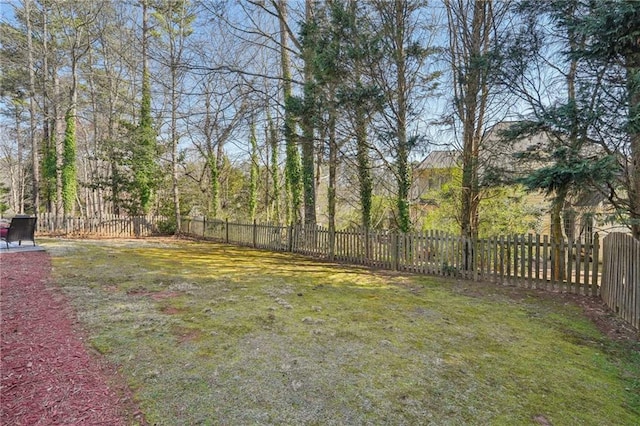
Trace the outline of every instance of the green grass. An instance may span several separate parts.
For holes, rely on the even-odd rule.
[[[152,240],[109,242],[45,240],[44,245],[52,252],[55,282],[68,294],[82,323],[89,331],[91,345],[123,371],[149,424],[301,424],[316,425],[371,424],[499,425],[536,424],[543,419],[554,425],[634,425],[640,423],[640,357],[637,348],[608,341],[577,308],[549,298],[540,299],[523,290],[413,276],[402,276],[315,262],[305,258],[208,243]]]

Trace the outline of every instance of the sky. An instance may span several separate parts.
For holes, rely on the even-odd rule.
[[[442,78],[442,89],[428,99],[425,109],[417,121],[420,122],[419,131],[424,134],[431,143],[426,150],[418,150],[415,155],[414,161],[419,161],[429,149],[448,149],[452,146],[456,146],[454,133],[446,127],[430,125],[427,123],[440,119],[445,112],[450,109],[451,95],[445,73]],[[0,0],[0,11],[1,19],[11,21],[13,17],[13,8],[23,2],[15,0]],[[201,25],[193,25],[197,32],[193,37],[211,40],[211,36],[206,32],[212,30],[211,26],[201,21]],[[247,144],[248,137],[242,135],[236,144],[239,155],[248,151]],[[191,81],[187,83],[187,91],[196,91],[199,83],[198,77],[190,77]],[[239,22],[243,23],[242,13],[237,3],[232,1],[230,4],[234,5],[234,10],[230,14],[237,17]],[[200,113],[201,101],[196,99],[191,102],[185,101],[192,104],[194,114]],[[442,12],[438,7],[426,12],[441,19]],[[302,7],[303,1],[297,1],[290,3],[295,6]],[[435,65],[442,68],[447,65],[443,62]],[[154,101],[159,104],[163,101],[156,96]],[[435,43],[443,42],[436,37]],[[275,70],[276,75],[280,70]],[[428,19],[433,19],[432,15]]]

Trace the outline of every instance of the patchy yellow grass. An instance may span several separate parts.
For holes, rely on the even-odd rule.
[[[459,283],[416,276],[398,276],[318,262],[287,254],[276,254],[210,243],[162,240],[118,241],[43,241],[53,256],[54,278],[70,297],[83,324],[90,330],[92,346],[117,365],[128,379],[150,424],[164,425],[187,424],[530,424],[639,424],[640,358],[637,351],[607,341],[576,308],[520,293],[518,298],[511,297],[514,290],[490,286],[466,295]]]

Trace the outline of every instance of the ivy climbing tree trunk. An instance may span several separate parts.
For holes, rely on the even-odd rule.
[[[250,158],[250,171],[249,194],[249,216],[252,223],[256,218],[256,213],[258,198],[258,179],[259,175],[258,162],[258,148],[255,123],[252,120],[250,132],[250,147],[251,151]]]
[[[313,66],[314,56],[314,48],[307,43],[304,44],[302,53],[304,64],[303,72],[304,76],[304,110],[301,119],[302,137],[301,141],[302,149],[302,176],[304,195],[304,221],[306,226],[315,226],[316,222],[316,201],[314,172],[315,142],[315,137],[314,133],[315,129],[316,101],[316,95]],[[307,23],[312,22],[314,13],[314,5],[312,0],[306,0],[305,5],[305,18]]]
[[[148,4],[147,0],[142,0],[143,15],[142,30],[142,59],[143,63],[142,76],[142,87],[139,125],[136,132],[133,151],[134,189],[138,199],[137,214],[146,214],[150,212],[155,181],[157,177],[155,161],[156,151],[156,143],[151,112],[151,86],[148,54],[149,30]]]
[[[409,192],[411,184],[411,179],[409,165],[409,150],[407,135],[407,96],[408,90],[406,78],[405,30],[405,17],[406,5],[404,0],[395,0],[394,7],[396,26],[393,33],[393,38],[396,48],[393,53],[396,70],[397,85],[395,94],[397,127],[396,131],[397,145],[396,167],[398,192],[396,201],[398,215],[397,220],[399,230],[404,233],[408,232],[411,226],[410,215]]]
[[[334,251],[335,238],[334,238],[336,227],[336,197],[337,175],[338,151],[338,146],[336,130],[337,113],[335,103],[331,102],[329,109],[328,126],[329,154],[329,172],[328,195],[328,226],[330,238],[330,254],[333,255]]]
[[[65,216],[69,215],[73,215],[74,211],[75,201],[77,194],[76,148],[76,108],[72,106],[66,114],[65,119],[66,126],[65,130],[65,134],[63,142],[63,155],[61,179],[62,181],[62,194],[63,208]]]
[[[271,163],[270,165],[272,189],[272,206],[270,219],[275,223],[280,223],[280,189],[279,166],[279,150],[277,132],[269,109],[268,108],[267,113],[269,145],[271,152]]]
[[[56,207],[55,202],[56,162],[56,151],[55,142],[52,136],[52,121],[50,111],[49,98],[50,96],[48,75],[50,75],[48,54],[47,56],[49,41],[47,11],[46,5],[43,5],[42,22],[42,76],[40,80],[40,89],[42,92],[42,111],[43,115],[42,126],[42,142],[43,146],[42,165],[42,190],[47,212],[55,212]]]
[[[53,121],[52,144],[55,148],[55,199],[56,215],[59,222],[64,217],[63,193],[63,170],[64,144],[60,137],[61,133],[63,132],[61,124],[61,106],[55,101],[52,107]],[[57,74],[57,67],[52,67],[53,77],[53,99],[60,99],[60,80]]]
[[[279,11],[280,33],[280,54],[283,94],[285,104],[284,129],[284,133],[286,148],[286,154],[285,175],[287,199],[288,206],[287,211],[287,223],[291,224],[299,223],[302,204],[302,194],[301,163],[295,130],[295,119],[292,112],[293,106],[292,86],[288,45],[288,33],[286,28],[287,10],[286,0],[279,0],[278,7]]]
[[[367,138],[367,122],[366,113],[364,109],[361,105],[357,105],[355,109],[355,130],[356,142],[358,175],[360,192],[361,214],[361,220],[363,228],[368,231],[371,227],[371,215],[373,187],[373,180],[371,174],[370,153]]]
[[[77,70],[79,57],[81,56],[77,50],[78,46],[79,36],[77,32],[74,35],[70,54],[71,58],[71,74],[70,105],[65,115],[65,132],[63,142],[62,177],[62,194],[64,215],[73,215],[75,212],[75,202],[77,195],[77,182],[76,153],[77,149],[76,130],[77,99],[78,95],[78,77]]]

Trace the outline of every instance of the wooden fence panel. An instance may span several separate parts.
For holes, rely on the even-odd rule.
[[[158,223],[165,218],[154,216],[143,216],[131,217],[127,216],[105,215],[98,217],[92,217],[88,218],[80,217],[63,217],[48,213],[41,213],[38,216],[37,233],[44,234],[83,237],[118,237],[122,238],[139,237],[143,237],[158,234]]]
[[[252,223],[231,223],[226,221],[186,217],[181,222],[182,232],[197,237],[211,238],[223,242],[276,251],[287,251],[339,261],[393,270],[402,270],[416,273],[487,280],[502,284],[594,295],[599,295],[599,245],[597,235],[593,241],[552,241],[548,236],[530,235],[493,237],[470,242],[458,236],[435,231],[402,234],[385,230],[373,230],[351,229],[330,231],[323,227],[286,226]],[[39,218],[39,232],[53,232],[62,228],[67,235],[93,235],[121,237],[150,235],[150,230],[157,226],[158,219],[112,217],[98,218],[71,218],[65,221],[45,215]],[[557,260],[556,250],[563,254]]]
[[[230,223],[226,221],[186,217],[181,222],[182,232],[198,237],[212,238],[223,242],[277,251],[287,251],[361,265],[426,274],[488,280],[503,284],[596,296],[600,295],[611,308],[636,327],[640,327],[640,242],[625,234],[611,234],[604,239],[603,259],[600,259],[600,241],[597,233],[592,241],[555,241],[544,235],[501,236],[470,242],[457,236],[435,231],[420,232],[403,234],[386,230],[370,230],[354,229],[330,231],[323,227],[286,226],[252,223]],[[118,237],[144,237],[158,233],[158,223],[165,218],[148,216],[132,217],[109,215],[98,217],[61,217],[44,213],[38,216],[38,233],[73,236]],[[602,260],[602,270],[598,264]]]
[[[605,304],[635,328],[640,330],[640,241],[627,234],[614,233],[605,237],[603,241],[604,248],[601,296]]]

